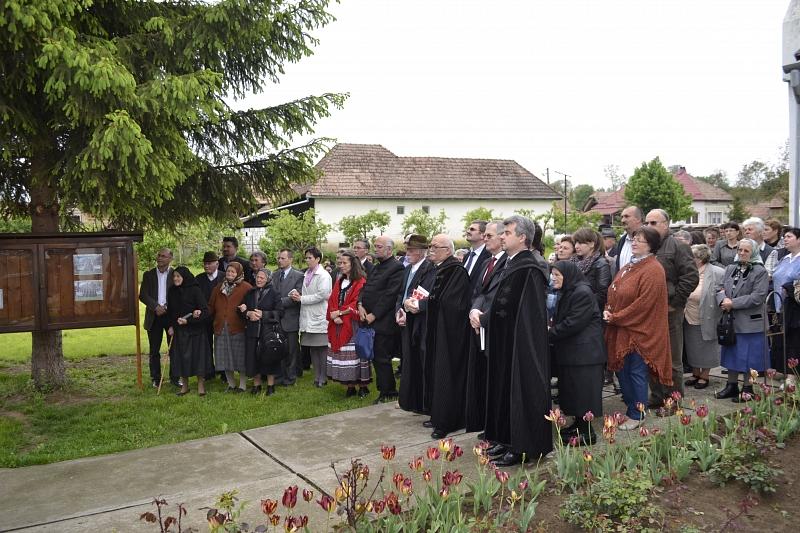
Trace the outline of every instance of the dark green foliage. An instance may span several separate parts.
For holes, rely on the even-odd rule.
[[[657,157],[651,161],[642,163],[634,172],[628,181],[625,190],[625,199],[627,204],[639,206],[645,214],[651,210],[657,208],[666,210],[673,221],[686,219],[693,214],[691,196],[686,193],[683,188],[674,178]]]

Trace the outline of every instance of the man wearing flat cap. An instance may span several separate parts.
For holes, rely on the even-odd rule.
[[[199,275],[195,278],[207,302],[209,301],[214,288],[217,287],[224,277],[224,275],[220,275],[218,268],[218,263],[219,259],[213,251],[208,251],[204,253],[203,262],[204,273]],[[206,324],[207,333],[207,337],[210,347],[209,354],[213,354],[213,344],[214,340],[213,329],[213,322],[209,319]],[[207,363],[206,368],[211,369],[210,373],[205,376],[207,380],[214,378],[213,361]]]
[[[428,413],[428,407],[424,402],[424,368],[425,324],[427,313],[427,298],[420,298],[421,288],[428,292],[432,291],[435,272],[434,266],[426,257],[429,244],[425,236],[410,233],[405,239],[406,257],[409,263],[405,268],[401,292],[398,296],[395,308],[395,319],[401,330],[402,375],[400,380],[399,405],[403,410],[419,413]]]

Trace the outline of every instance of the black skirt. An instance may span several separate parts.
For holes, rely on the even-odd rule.
[[[209,371],[213,371],[213,366],[209,366],[211,359],[211,354],[205,327],[191,329],[177,325],[172,342],[171,361],[171,375],[183,377],[194,376],[205,376]]]
[[[596,417],[601,417],[603,412],[602,401],[602,392],[604,377],[604,364],[572,366],[561,365],[558,372],[559,382],[559,404],[563,412],[581,419],[587,411],[591,411]]]
[[[253,377],[259,375],[278,375],[281,371],[281,360],[272,363],[269,363],[261,359],[258,347],[259,339],[255,337],[247,337],[245,341],[245,370],[247,377]]]

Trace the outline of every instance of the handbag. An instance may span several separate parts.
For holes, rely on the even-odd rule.
[[[354,342],[355,346],[355,350],[360,359],[366,361],[372,361],[374,358],[374,342],[375,332],[372,327],[364,326],[360,326],[356,332]]]
[[[718,343],[723,346],[731,346],[736,344],[736,338],[734,326],[734,320],[733,313],[724,311],[717,325],[717,333]]]
[[[262,367],[271,366],[277,363],[285,358],[288,352],[287,341],[285,334],[280,329],[278,325],[274,325],[270,328],[265,328],[259,341],[259,360]]]

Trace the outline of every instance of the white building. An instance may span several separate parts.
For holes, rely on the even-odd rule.
[[[533,210],[537,215],[551,209],[552,202],[562,200],[562,196],[513,160],[421,157],[399,157],[380,145],[338,144],[315,167],[321,172],[317,183],[298,189],[299,198],[286,206],[298,211],[313,207],[319,219],[335,227],[328,237],[328,244],[334,248],[345,242],[336,225],[344,216],[365,214],[373,209],[390,213],[391,221],[385,233],[398,240],[402,238],[402,223],[405,216],[415,210],[422,209],[436,217],[443,208],[447,216],[447,232],[455,239],[463,238],[464,223],[461,218],[469,211],[479,207],[491,209],[496,216],[507,216],[522,208]],[[244,230],[257,243],[263,234],[258,218],[264,219],[274,208],[264,206],[255,217],[246,223]]]

